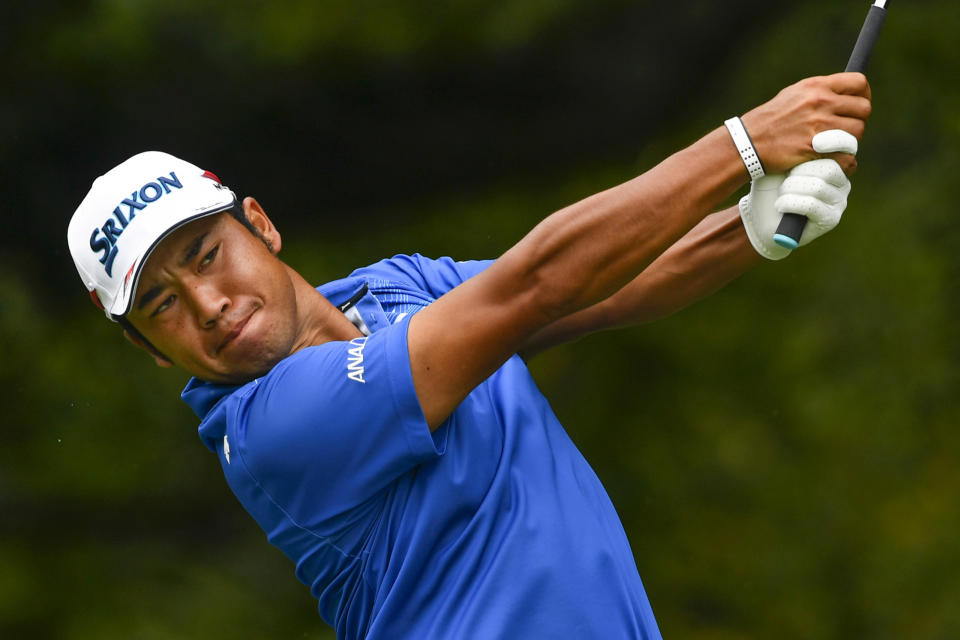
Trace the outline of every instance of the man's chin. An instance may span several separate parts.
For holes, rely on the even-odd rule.
[[[278,358],[265,361],[253,366],[247,361],[242,367],[228,367],[213,369],[202,367],[180,366],[194,377],[209,383],[229,385],[242,385],[266,374],[283,358]]]

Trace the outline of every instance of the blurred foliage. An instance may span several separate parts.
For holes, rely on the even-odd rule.
[[[154,367],[87,303],[63,244],[67,219],[94,177],[137,150],[163,148],[215,170],[229,184],[258,197],[285,233],[284,259],[317,283],[396,252],[488,258],[500,254],[548,212],[638,173],[734,113],[741,113],[797,78],[842,69],[868,4],[817,0],[789,5],[699,2],[553,1],[396,3],[147,1],[90,0],[66,4],[44,2],[0,8],[0,78],[8,89],[0,102],[0,210],[5,230],[0,258],[0,386],[5,396],[0,441],[0,638],[330,638],[309,594],[227,489],[216,462],[192,433],[197,421],[177,397],[184,375]],[[952,204],[960,158],[960,93],[955,89],[957,3],[895,3],[870,69],[875,102],[845,223],[829,236],[780,263],[764,265],[713,297],[659,324],[595,336],[544,354],[531,364],[542,388],[607,487],[622,517],[663,634],[669,638],[952,638],[960,635],[960,470],[960,368],[960,237]]]
[[[176,0],[162,3],[125,0],[102,0],[90,3],[78,20],[65,20],[48,31],[45,51],[55,63],[90,62],[110,59],[119,54],[129,60],[142,61],[153,55],[147,45],[162,46],[164,34],[174,30],[199,35],[208,34],[248,49],[257,61],[269,65],[291,62],[336,50],[363,57],[404,57],[423,52],[450,51],[460,54],[513,47],[529,41],[557,20],[565,18],[578,7],[574,0],[529,0],[525,2],[494,4],[477,0],[421,0],[416,3],[400,3],[378,0],[348,3],[325,0],[290,0],[280,3],[246,0],[234,3],[226,10],[221,2]],[[628,3],[607,1],[607,5],[624,5]]]

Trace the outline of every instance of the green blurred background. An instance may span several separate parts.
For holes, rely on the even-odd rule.
[[[154,366],[90,305],[65,248],[66,223],[94,177],[135,152],[162,148],[211,170],[242,195],[256,195],[285,234],[283,257],[317,284],[394,253],[494,258],[550,211],[630,177],[801,77],[842,70],[869,4],[865,1],[742,2],[582,0],[253,1],[37,0],[0,6],[0,211],[4,230],[0,252],[0,389],[0,637],[40,639],[331,638],[307,590],[228,491],[217,462],[196,438],[196,418],[177,398],[186,376]],[[655,325],[596,336],[542,355],[531,364],[554,408],[607,487],[622,517],[662,631],[667,638],[960,638],[960,368],[960,286],[960,232],[954,220],[960,137],[960,91],[957,87],[958,2],[895,2],[870,69],[875,103],[845,221],[834,233],[785,261],[763,265],[712,298]]]

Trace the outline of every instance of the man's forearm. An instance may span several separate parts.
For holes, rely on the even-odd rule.
[[[604,301],[557,321],[533,336],[521,351],[526,358],[559,343],[571,341],[600,330],[647,323],[670,315],[712,294],[763,260],[750,244],[742,225],[737,206],[710,215],[669,248],[632,281]]]
[[[610,313],[614,321],[611,326],[620,326],[646,323],[668,316],[714,293],[763,260],[751,245],[743,228],[737,206],[709,216],[665,252],[636,278],[608,300]]]
[[[547,297],[539,301],[547,312],[558,319],[603,300],[622,288],[695,226],[724,199],[747,181],[748,175],[726,131],[720,128],[635,179],[590,197],[554,214],[539,225],[500,260],[500,267],[511,267],[521,273],[535,274]]]

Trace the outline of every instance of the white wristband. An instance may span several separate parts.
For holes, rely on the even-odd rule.
[[[739,153],[750,175],[752,180],[764,177],[765,173],[761,161],[743,124],[739,117],[733,117],[724,122]]]

